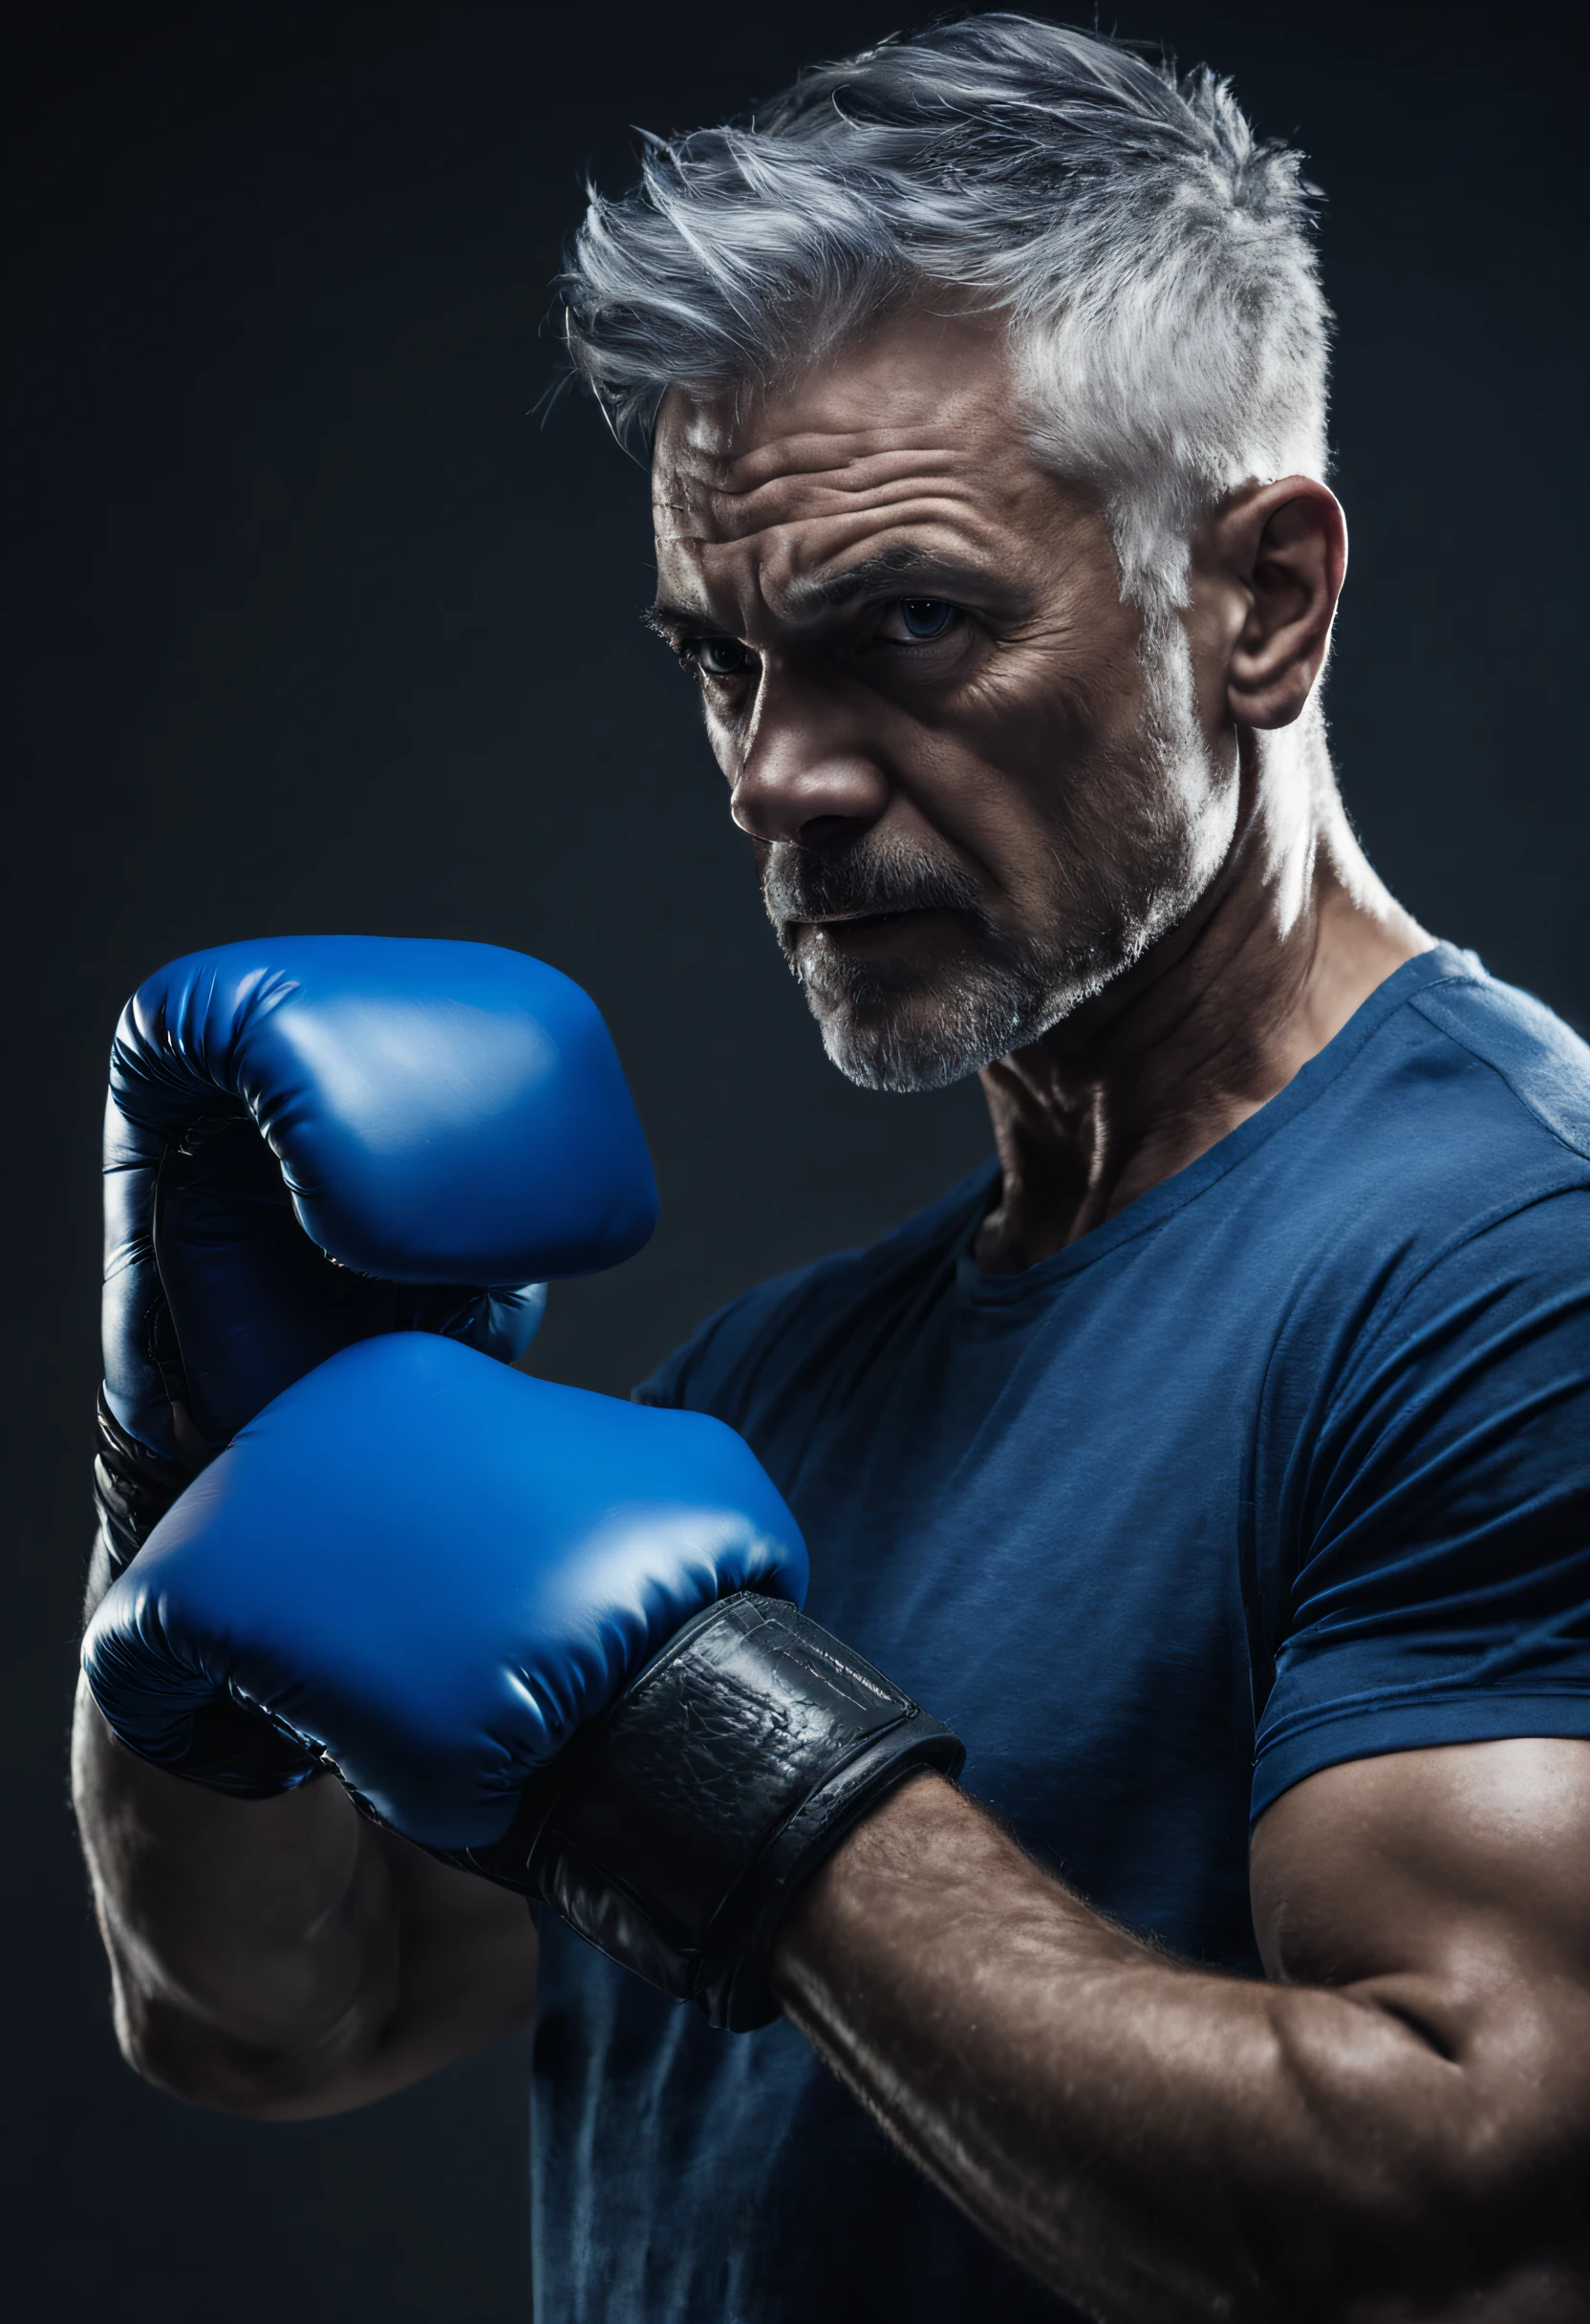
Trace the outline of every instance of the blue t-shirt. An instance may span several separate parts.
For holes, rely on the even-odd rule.
[[[754,1291],[717,1315],[638,1391],[646,1400],[713,1411],[743,1431],[790,1502],[811,1549],[810,1612],[955,1727],[969,1747],[963,1782],[1042,1861],[1110,1916],[1189,1958],[1257,1974],[1246,1875],[1250,1817],[1318,1769],[1372,1754],[1519,1734],[1590,1736],[1590,1050],[1536,1001],[1488,979],[1474,958],[1444,946],[1403,966],[1283,1091],[1216,1146],[1083,1239],[1017,1276],[983,1274],[969,1248],[996,1190],[991,1168],[869,1251],[841,1255]],[[727,2036],[612,1966],[547,1915],[533,2106],[537,2324],[761,2324],[1054,2319],[1057,2305],[910,2168],[788,2025]]]

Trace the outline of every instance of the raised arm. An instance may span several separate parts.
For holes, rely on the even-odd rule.
[[[1234,1979],[1171,1961],[1099,1918],[947,1783],[920,1776],[862,1826],[798,1902],[781,1936],[774,1975],[788,2013],[911,2155],[970,2216],[1051,2285],[1109,2324],[1205,2317],[1570,2324],[1590,2315],[1590,2234],[1583,2205],[1590,2111],[1590,1744],[1529,1739],[1397,1754],[1326,1770],[1284,1794],[1259,1823],[1253,1853],[1253,1909],[1272,1983]]]
[[[240,1800],[145,1765],[116,1743],[84,1689],[80,1690],[74,1738],[74,1795],[111,1969],[117,2034],[126,2058],[147,2078],[187,2100],[231,2112],[282,2120],[342,2111],[371,2101],[530,2021],[535,2001],[535,1930],[524,1902],[471,1875],[452,1870],[358,1816],[335,1779],[322,1779],[272,1799]]]
[[[610,1038],[590,1000],[546,965],[489,946],[417,940],[299,937],[223,947],[168,964],[133,996],[113,1043],[105,1143],[104,1391],[97,1483],[101,1520],[89,1613],[190,1481],[271,1399],[336,1351],[378,1334],[434,1332],[511,1363],[532,1337],[547,1279],[617,1263],[643,1241],[656,1212],[650,1164]],[[533,2003],[534,1932],[524,1904],[363,1822],[333,1777],[300,1784],[310,1762],[262,1722],[216,1792],[144,1766],[117,1744],[86,1698],[76,1717],[74,1785],[125,2053],[150,2077],[199,2102],[272,2116],[334,2111],[380,2095],[526,2018]],[[269,1537],[256,1543],[257,1582],[265,1587],[284,1545]]]

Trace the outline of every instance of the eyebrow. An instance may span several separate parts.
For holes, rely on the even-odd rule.
[[[978,568],[903,542],[827,574],[795,581],[785,594],[797,619],[838,610],[882,587],[912,582],[934,583],[933,595],[968,589],[974,593],[987,590],[989,576]],[[682,630],[717,627],[701,610],[659,599],[640,616],[647,626],[671,643]]]

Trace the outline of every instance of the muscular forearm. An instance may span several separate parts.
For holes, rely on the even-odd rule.
[[[777,1976],[788,2012],[921,2165],[980,2224],[1055,2287],[1113,2324],[1194,2316],[1364,2318],[1387,2315],[1565,2318],[1584,2315],[1582,2277],[1562,2269],[1549,2123],[1534,2155],[1524,2153],[1509,2118],[1509,2090],[1530,2084],[1530,2056],[1472,2058],[1459,2000],[1446,2014],[1411,1978],[1353,1990],[1299,1989],[1227,1978],[1172,1964],[1107,1924],[1026,1860],[994,1824],[939,1780],[922,1777],[862,1827],[799,1903],[781,1939]]]
[[[118,2035],[128,2056],[147,2077],[192,2099],[232,2111],[285,2118],[336,2111],[378,2097],[528,2018],[533,2006],[534,1933],[520,1901],[436,1863],[366,1823],[334,1780],[323,1779],[278,1798],[246,1803],[146,1767],[116,1744],[85,1693],[79,1698],[74,1742],[74,1795],[113,1976]]]

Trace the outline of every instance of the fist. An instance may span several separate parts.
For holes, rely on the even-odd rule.
[[[610,1707],[656,1652],[698,1614],[741,1590],[800,1601],[806,1583],[806,1547],[786,1506],[741,1438],[708,1415],[644,1408],[521,1375],[448,1340],[410,1332],[368,1340],[338,1354],[273,1401],[187,1489],[99,1605],[84,1641],[84,1666],[95,1699],[120,1741],[150,1762],[244,1795],[279,1791],[329,1762],[381,1818],[408,1838],[446,1851],[487,1846],[507,1832],[525,1785]]]
[[[542,962],[487,945],[435,940],[313,936],[234,944],[177,960],[148,979],[124,1010],[113,1046],[105,1136],[104,1355],[108,1413],[122,1432],[157,1457],[203,1461],[285,1388],[340,1348],[375,1333],[423,1326],[511,1361],[533,1335],[547,1280],[602,1269],[633,1255],[655,1224],[656,1191],[641,1132],[608,1031],[580,988]],[[199,1442],[178,1448],[172,1408],[184,1411]]]

